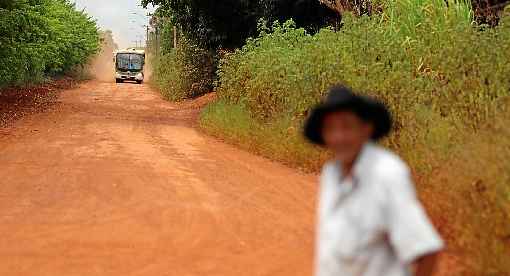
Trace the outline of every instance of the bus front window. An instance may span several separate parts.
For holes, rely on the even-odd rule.
[[[118,54],[117,57],[117,61],[116,63],[117,69],[122,70],[131,70],[138,71],[142,70],[143,66],[143,58],[141,55],[135,54]]]

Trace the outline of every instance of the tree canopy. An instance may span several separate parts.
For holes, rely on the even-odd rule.
[[[276,20],[284,21],[293,18],[298,27],[303,27],[310,31],[316,30],[332,22],[341,20],[339,14],[323,5],[317,0],[214,0],[142,0],[143,5],[152,4],[158,6],[159,14],[172,20],[183,32],[187,37],[208,48],[236,48],[242,46],[247,38],[256,35],[258,20],[264,19],[270,22]]]

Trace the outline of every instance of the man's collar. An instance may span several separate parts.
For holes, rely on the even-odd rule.
[[[371,142],[366,142],[361,149],[355,162],[352,173],[353,177],[359,180],[363,173],[365,166],[366,168],[366,163],[370,161],[370,151],[375,147],[374,143],[370,141]]]
[[[370,158],[370,152],[375,146],[374,142],[370,141],[365,143],[362,147],[359,152],[352,168],[352,172],[351,174],[353,179],[359,180],[362,175],[367,162],[369,162]],[[338,171],[340,178],[344,178],[342,170],[342,165],[340,161],[336,161],[336,168]]]

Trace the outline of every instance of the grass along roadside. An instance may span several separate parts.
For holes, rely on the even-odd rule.
[[[214,58],[209,52],[194,44],[189,40],[182,38],[179,42],[179,47],[175,49],[171,48],[164,51],[156,55],[149,55],[151,68],[150,82],[153,87],[158,90],[165,99],[172,101],[180,101],[198,97],[211,91],[213,87],[214,71]]]
[[[343,30],[336,32],[326,28],[314,36],[294,27],[292,23],[276,24],[271,28],[262,28],[260,37],[248,41],[245,47],[230,54],[220,61],[217,101],[203,110],[199,124],[208,133],[267,157],[309,170],[316,171],[329,154],[307,144],[301,139],[301,126],[309,108],[319,101],[327,87],[336,83],[342,83],[376,97],[387,103],[395,117],[395,132],[382,143],[401,155],[413,167],[419,194],[447,242],[449,251],[458,255],[466,270],[458,275],[510,275],[510,224],[510,135],[505,128],[510,122],[510,85],[508,78],[510,71],[510,17],[502,18],[500,26],[492,29],[471,25],[467,12],[462,5],[452,14],[436,0],[426,0],[415,18],[406,18],[405,7],[392,9],[381,15],[357,18],[345,15]],[[395,28],[395,26],[413,26],[417,28]]]
[[[320,168],[322,161],[327,160],[328,154],[307,143],[299,134],[301,130],[297,122],[287,118],[279,120],[271,124],[262,124],[258,121],[252,118],[246,108],[241,105],[235,105],[229,104],[222,100],[218,100],[206,106],[203,110],[200,116],[199,125],[207,134],[224,139],[229,142],[248,150],[287,164],[299,168],[309,171],[315,171]]]

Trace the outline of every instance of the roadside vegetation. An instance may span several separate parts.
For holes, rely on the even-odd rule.
[[[330,158],[329,153],[310,145],[301,137],[302,125],[309,109],[319,102],[327,88],[333,84],[341,83],[380,99],[389,105],[395,117],[395,131],[383,143],[403,156],[413,166],[419,193],[433,219],[448,243],[448,253],[457,257],[464,268],[462,275],[510,275],[510,180],[510,102],[510,9],[485,16],[479,2],[431,0],[417,1],[373,1],[370,5],[342,10],[342,24],[334,24],[287,21],[288,17],[265,17],[271,20],[259,20],[255,34],[249,29],[244,33],[254,37],[242,43],[218,43],[218,36],[183,29],[183,35],[200,45],[194,38],[215,38],[212,43],[200,44],[205,49],[216,50],[217,68],[216,75],[206,75],[213,83],[218,99],[203,110],[199,126],[206,132],[268,157],[308,171],[318,171],[324,160]],[[169,89],[169,81],[161,84],[162,92],[182,94],[179,89]],[[173,63],[166,63],[159,75],[172,75]],[[176,1],[158,1],[173,15],[171,7]],[[175,26],[188,26],[174,18]],[[223,30],[212,26],[210,32]],[[251,28],[256,25],[251,17]]]
[[[11,86],[18,86],[42,82],[49,77],[65,74],[78,67],[87,63],[90,57],[98,51],[100,40],[96,23],[83,12],[75,9],[74,4],[67,0],[2,0],[0,6],[0,88]]]
[[[263,0],[254,1],[248,0],[197,1],[177,0],[142,0],[142,4],[160,5],[152,19],[153,32],[149,36],[149,49],[153,71],[151,76],[152,84],[156,86],[165,98],[172,100],[180,100],[196,97],[212,91],[217,80],[217,69],[218,61],[225,51],[230,51],[243,46],[247,38],[257,35],[257,21],[265,17],[268,21],[294,19],[298,25],[313,33],[331,22],[339,22],[340,15],[322,5],[316,0],[305,0],[299,1],[287,0],[283,1]]]
[[[505,17],[499,26],[491,29],[472,25],[469,6],[452,3],[449,9],[439,1],[425,1],[424,7],[387,7],[384,13],[370,17],[356,17],[344,15],[342,31],[336,32],[327,28],[314,35],[295,27],[293,23],[275,24],[270,28],[261,27],[260,36],[247,42],[243,48],[231,54],[221,61],[217,91],[219,100],[206,108],[202,114],[201,125],[208,133],[219,136],[268,156],[308,169],[317,170],[328,154],[307,144],[301,137],[301,126],[309,108],[319,101],[328,87],[336,83],[342,83],[380,98],[390,106],[396,119],[396,131],[384,143],[403,156],[414,168],[422,198],[448,241],[452,252],[461,252],[464,265],[475,275],[501,275],[510,273],[508,240],[510,236],[510,135],[504,126],[509,124],[510,66],[510,17]]]
[[[194,45],[189,42],[180,42],[180,48],[176,49],[157,57],[152,60],[153,73],[152,78],[152,82],[167,100],[176,101],[193,98],[211,92],[213,88],[214,67],[213,66],[214,58],[209,52]]]
[[[173,26],[172,22],[161,21],[158,26],[162,31],[161,38],[161,42],[156,40],[155,34],[153,34],[149,49],[149,56],[152,69],[151,76],[151,84],[159,90],[165,99],[173,101],[178,101],[197,97],[203,95],[212,91],[215,75],[215,66],[216,58],[212,52],[200,46],[193,41],[185,37],[180,37],[178,47],[173,48]],[[158,47],[157,52],[155,47]]]

